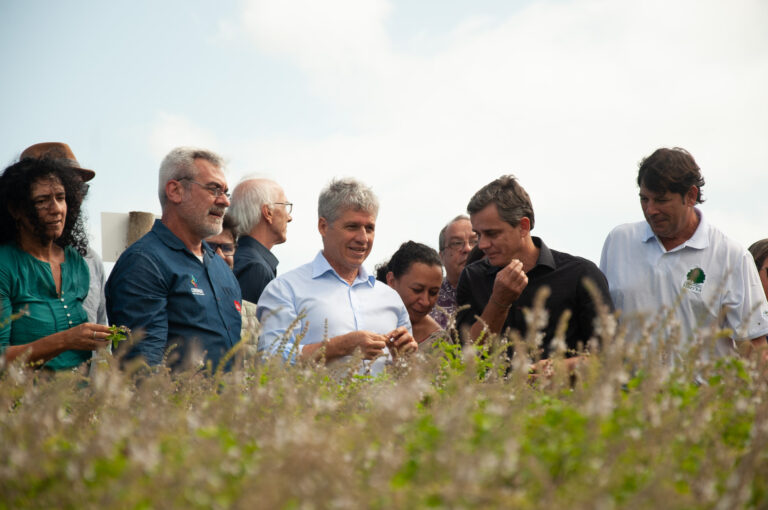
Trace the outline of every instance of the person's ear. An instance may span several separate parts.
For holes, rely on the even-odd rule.
[[[320,217],[318,220],[318,230],[321,235],[321,236],[325,237],[329,225],[327,221],[324,217]]]
[[[274,220],[273,215],[273,211],[269,204],[263,204],[262,207],[261,211],[263,219],[269,224],[271,225],[272,224]]]
[[[691,206],[695,205],[697,200],[699,191],[697,186],[693,185],[686,193],[684,202],[686,206]]]
[[[523,217],[520,221],[519,226],[521,230],[521,235],[524,237],[530,234],[530,219],[527,217]]]
[[[170,202],[177,204],[182,203],[184,194],[183,188],[183,184],[178,180],[173,179],[166,182],[165,187],[165,191],[166,199]]]
[[[394,275],[392,271],[388,271],[386,275],[386,282],[388,286],[393,287],[393,286],[395,279]]]

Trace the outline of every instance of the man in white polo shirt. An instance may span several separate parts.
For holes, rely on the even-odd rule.
[[[670,313],[671,321],[666,321],[668,334],[679,325],[682,339],[687,342],[700,340],[707,335],[701,331],[713,328],[733,330],[730,337],[723,337],[702,349],[704,357],[735,354],[735,343],[749,340],[757,347],[765,345],[768,332],[768,307],[754,263],[749,253],[708,222],[696,205],[703,202],[701,190],[705,182],[693,157],[682,148],[661,148],[641,162],[637,178],[641,206],[646,221],[618,226],[607,236],[602,253],[600,267],[608,279],[611,295],[616,308],[623,311],[622,320],[631,326],[649,320],[661,325],[666,313]],[[628,331],[638,333],[642,328],[629,326]]]

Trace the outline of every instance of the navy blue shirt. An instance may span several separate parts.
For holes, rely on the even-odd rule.
[[[243,299],[257,303],[266,285],[276,277],[276,269],[279,261],[265,246],[253,237],[245,235],[238,239],[238,246],[234,256],[234,264],[233,271],[240,285]]]
[[[160,221],[156,220],[152,230],[124,251],[114,266],[106,285],[107,311],[110,323],[127,326],[136,332],[140,330],[145,333],[129,356],[142,355],[151,366],[161,363],[166,350],[173,344],[178,344],[169,357],[169,365],[175,368],[188,355],[192,344],[196,342],[207,352],[207,357],[216,368],[221,357],[239,341],[241,326],[241,295],[238,283],[228,266],[207,244],[203,243],[203,263]]]

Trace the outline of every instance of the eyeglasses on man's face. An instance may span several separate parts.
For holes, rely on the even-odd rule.
[[[230,194],[228,191],[217,184],[213,184],[205,185],[194,180],[194,179],[187,177],[183,177],[177,180],[186,180],[197,185],[201,187],[207,191],[216,198],[218,198],[223,195],[228,199],[230,198]]]
[[[225,255],[233,255],[235,252],[235,247],[234,243],[220,243],[207,241],[210,247],[216,252],[220,247],[222,253]]]
[[[477,238],[469,238],[471,239],[463,240],[455,239],[448,242],[448,248],[454,250],[458,250],[462,248],[468,244],[470,249],[475,247],[478,242]]]
[[[287,213],[290,215],[292,213],[293,203],[289,202],[275,202],[274,205],[284,205]]]

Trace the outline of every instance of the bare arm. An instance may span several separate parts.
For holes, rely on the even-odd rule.
[[[27,344],[8,346],[5,351],[5,358],[8,363],[23,355],[28,355],[28,362],[42,364],[68,350],[94,350],[108,345],[106,338],[110,333],[109,328],[103,325],[88,323],[84,323],[74,327],[39,339]]]

